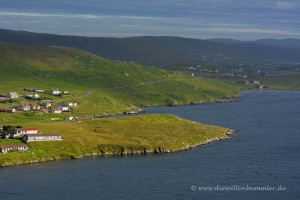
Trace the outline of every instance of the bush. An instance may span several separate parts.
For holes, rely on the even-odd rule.
[[[177,105],[177,102],[173,99],[166,99],[165,101],[165,105],[168,106],[172,106]]]

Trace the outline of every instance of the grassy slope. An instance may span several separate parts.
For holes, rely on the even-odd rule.
[[[84,155],[88,153],[98,153],[102,152],[117,153],[122,149],[134,151],[140,151],[145,149],[152,151],[158,147],[170,150],[180,149],[187,146],[202,143],[208,139],[225,136],[226,129],[202,125],[168,115],[149,115],[126,118],[105,119],[89,121],[83,123],[67,122],[51,122],[49,118],[60,118],[65,115],[82,116],[88,116],[99,114],[123,112],[132,110],[134,105],[163,104],[167,102],[180,103],[186,103],[218,100],[223,97],[236,95],[238,88],[220,81],[205,79],[197,79],[184,74],[131,63],[107,60],[87,52],[72,48],[56,47],[34,47],[1,43],[0,48],[0,93],[5,94],[10,91],[15,91],[21,94],[31,93],[22,91],[24,87],[34,87],[46,89],[57,88],[70,91],[71,96],[61,98],[43,94],[41,95],[59,101],[75,101],[79,103],[72,114],[42,114],[38,112],[0,113],[0,123],[6,125],[18,125],[38,128],[43,132],[60,132],[65,140],[61,142],[45,142],[29,143],[29,152],[13,152],[0,156],[0,164],[3,165],[38,160],[47,160],[51,158],[60,158]],[[10,140],[0,141],[6,143],[20,142]],[[0,103],[1,107],[8,105]]]
[[[130,63],[108,60],[78,49],[58,47],[36,47],[16,45],[1,43],[0,52],[0,77],[4,84],[0,84],[0,93],[5,93],[9,91],[16,91],[23,94],[22,87],[38,87],[46,89],[57,88],[64,90],[68,90],[73,94],[70,97],[57,100],[73,100],[79,102],[80,106],[77,109],[77,113],[88,114],[99,114],[110,112],[128,111],[128,107],[132,105],[159,104],[163,104],[167,101],[171,100],[176,103],[184,103],[208,101],[219,99],[223,97],[236,95],[237,88],[220,81],[205,79],[197,79],[178,72],[174,72],[141,65],[134,63]]]
[[[174,151],[197,145],[204,144],[212,140],[225,139],[229,129],[220,127],[202,124],[182,119],[173,115],[142,115],[140,116],[100,119],[77,123],[62,122],[42,123],[31,124],[38,128],[44,132],[53,132],[53,127],[55,127],[55,132],[61,132],[64,141],[44,142],[35,142],[29,143],[29,150],[25,152],[13,152],[5,154],[0,154],[0,166],[14,165],[19,163],[44,161],[54,159],[66,158],[82,156],[90,154],[96,155],[113,154],[119,155],[125,152],[129,153],[152,152],[161,150],[164,151]]]
[[[293,75],[289,76],[288,75],[278,76],[267,76],[259,77],[258,79],[264,84],[274,89],[300,90],[300,76],[298,73],[297,75]]]

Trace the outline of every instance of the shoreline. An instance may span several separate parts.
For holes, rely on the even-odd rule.
[[[138,111],[122,112],[107,114],[98,114],[93,117],[95,118],[102,118],[121,117],[132,116],[145,114],[148,112],[143,109],[143,108],[152,107],[167,107],[186,106],[190,106],[206,104],[211,103],[225,103],[234,102],[238,102],[240,101],[236,99],[242,96],[241,95],[241,94],[238,95],[230,97],[227,97],[223,99],[218,99],[210,101],[204,101],[188,103],[180,103],[168,105],[166,104],[153,104],[136,106],[140,109]]]
[[[171,153],[178,152],[187,150],[217,141],[231,138],[228,136],[238,131],[228,129],[228,132],[224,134],[224,136],[212,138],[206,140],[199,143],[193,144],[179,149],[171,150],[158,147],[152,150],[146,149],[142,149],[133,151],[109,152],[90,152],[83,155],[72,156],[64,157],[41,158],[41,159],[15,163],[9,164],[0,165],[0,168],[7,167],[11,167],[41,163],[59,160],[68,159],[78,159],[88,157],[99,157],[116,156],[145,155],[150,154]],[[135,112],[124,112],[108,114],[97,115],[93,118],[108,118],[121,117],[136,116],[140,115],[147,114],[147,111],[142,108],[151,107],[157,107],[161,106],[165,107],[186,106],[200,105],[208,103],[221,103],[234,102],[238,102],[237,98],[241,97],[241,90],[238,95],[229,97],[225,97],[222,99],[218,99],[210,101],[203,101],[195,103],[184,103],[172,105],[161,104],[149,105],[144,105],[141,107],[137,107],[140,109]]]
[[[0,168],[21,166],[34,164],[43,163],[54,161],[63,160],[70,160],[86,158],[91,157],[100,157],[105,158],[114,156],[118,157],[123,156],[132,156],[143,155],[156,154],[173,153],[190,150],[191,149],[206,145],[215,142],[222,140],[228,139],[232,138],[229,136],[231,135],[238,132],[238,130],[233,130],[229,129],[227,133],[224,134],[224,136],[211,138],[199,143],[188,145],[185,147],[179,149],[171,150],[165,149],[158,147],[156,149],[152,150],[142,149],[144,150],[127,151],[123,151],[119,153],[117,152],[110,153],[108,152],[95,153],[95,152],[88,153],[84,155],[73,156],[67,157],[51,158],[21,162],[16,163],[12,164],[5,164],[0,166]]]

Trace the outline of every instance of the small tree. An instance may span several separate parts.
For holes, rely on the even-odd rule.
[[[11,133],[13,131],[14,127],[9,125],[7,126],[3,126],[3,130],[8,133]]]

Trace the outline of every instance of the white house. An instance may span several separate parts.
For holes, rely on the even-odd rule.
[[[40,92],[44,92],[44,90],[43,89],[33,88],[24,88],[25,91]]]
[[[29,94],[25,95],[25,97],[33,99],[36,99],[40,98],[40,95],[35,93],[36,94]]]
[[[30,105],[28,104],[21,104],[19,107],[19,109],[23,111],[27,111],[31,109]]]
[[[53,95],[58,95],[62,93],[57,89],[53,89],[49,92]]]
[[[75,102],[64,102],[66,103],[62,103],[62,105],[65,105],[70,107],[77,106],[77,103]]]
[[[57,133],[46,133],[44,134],[27,134],[22,137],[22,140],[25,142],[44,141],[55,141],[59,140],[58,141],[62,140],[61,135]]]
[[[57,108],[60,109],[63,111],[68,111],[69,109],[69,107],[65,105],[62,105]]]
[[[11,138],[15,137],[25,134],[36,134],[38,133],[38,129],[34,128],[16,128],[10,133],[10,137],[13,137]]]
[[[20,96],[15,92],[9,92],[7,96],[9,98],[17,98]]]
[[[66,121],[70,121],[74,120],[74,117],[72,116],[68,116],[64,118]]]
[[[28,146],[25,144],[21,143],[19,144],[15,144],[1,145],[0,148],[0,152],[3,153],[7,153],[9,151],[23,151],[28,150]]]
[[[250,82],[254,84],[258,84],[261,83],[257,80],[251,80]]]
[[[60,108],[54,108],[50,109],[51,114],[52,113],[56,113],[58,114],[62,113],[62,110]]]

